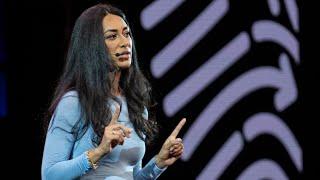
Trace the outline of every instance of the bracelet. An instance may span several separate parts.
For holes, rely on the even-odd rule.
[[[89,151],[86,151],[85,153],[88,161],[92,169],[97,169],[98,167],[97,163],[93,163],[89,157]]]

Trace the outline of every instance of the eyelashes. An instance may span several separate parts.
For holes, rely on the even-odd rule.
[[[117,34],[113,34],[105,36],[105,39],[111,40],[115,40],[118,36]],[[131,33],[129,32],[125,32],[124,35],[124,37],[129,38],[127,37],[131,37]]]

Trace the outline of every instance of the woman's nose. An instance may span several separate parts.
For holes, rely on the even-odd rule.
[[[131,44],[130,43],[129,39],[124,36],[121,36],[120,45],[120,47],[127,47]]]

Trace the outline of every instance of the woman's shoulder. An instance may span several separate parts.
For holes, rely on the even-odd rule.
[[[71,108],[69,107],[77,107],[79,104],[79,100],[77,91],[69,91],[65,93],[61,98],[58,104],[58,105],[57,109],[58,108],[62,106],[65,108],[67,107]]]
[[[74,98],[78,99],[78,92],[74,90],[70,90],[72,91],[68,91],[63,95],[62,99],[67,98]]]
[[[56,109],[58,113],[69,116],[76,116],[79,114],[80,110],[80,104],[78,96],[78,93],[75,91],[68,91],[63,95],[58,104],[57,109]]]
[[[62,97],[59,101],[54,113],[54,115],[52,116],[50,128],[55,127],[59,127],[69,132],[71,132],[74,125],[76,125],[81,116],[80,103],[78,97],[78,93],[75,91],[67,91]]]
[[[81,115],[81,111],[80,104],[78,97],[78,93],[75,91],[68,91],[63,95],[58,104],[55,110],[53,118],[55,122],[54,126],[62,127],[67,130],[71,132],[71,128],[77,123]]]

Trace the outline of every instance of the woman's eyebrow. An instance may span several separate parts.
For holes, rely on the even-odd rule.
[[[108,29],[104,31],[104,34],[108,32],[117,32],[119,30],[115,29]]]
[[[104,31],[104,34],[108,32],[117,32],[119,30],[115,29],[108,29]],[[125,30],[129,30],[129,28],[127,26],[123,28],[123,32]]]

